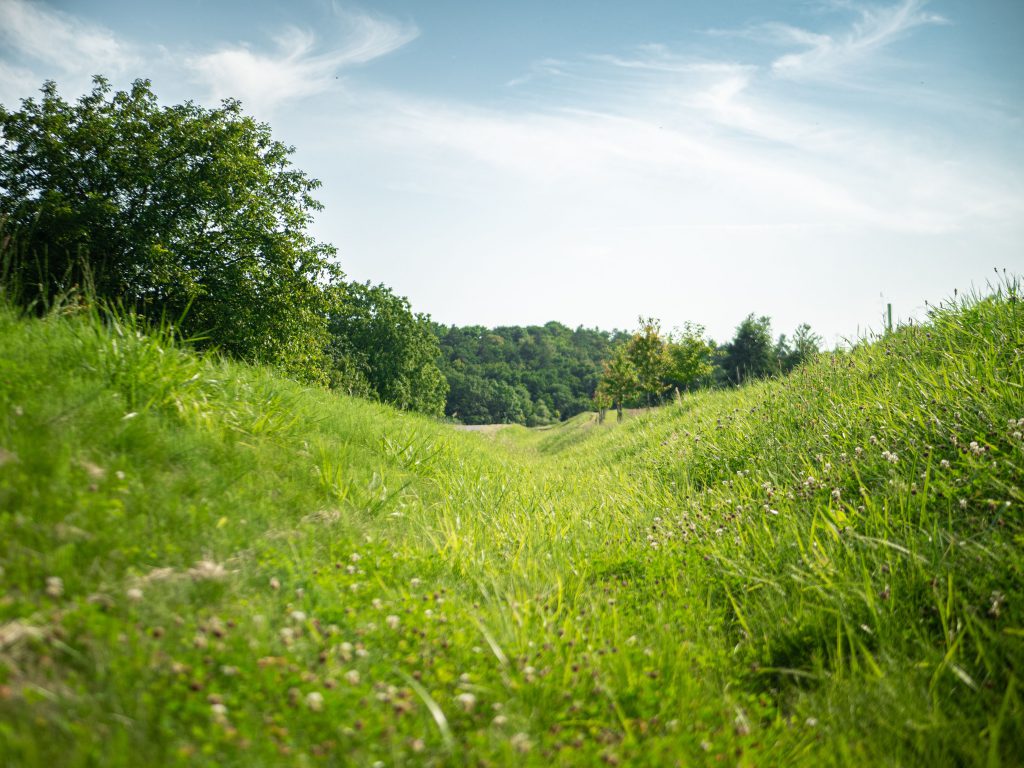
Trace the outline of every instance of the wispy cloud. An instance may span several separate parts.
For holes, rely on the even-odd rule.
[[[839,35],[819,33],[783,24],[766,25],[762,30],[781,42],[806,47],[804,51],[788,53],[776,59],[771,66],[773,73],[781,77],[796,79],[811,79],[835,75],[850,67],[862,64],[872,55],[904,36],[912,29],[923,26],[948,23],[944,17],[926,10],[927,0],[904,0],[896,5],[888,6],[845,5],[858,14],[859,19],[850,29]]]
[[[916,0],[904,0],[888,7],[846,6],[858,15],[846,30],[825,34],[779,24],[762,25],[759,35],[773,44],[808,50],[776,55],[765,64],[702,58],[661,45],[646,45],[624,53],[591,55],[574,61],[541,62],[522,81],[514,109],[482,108],[454,102],[362,94],[369,103],[345,130],[362,133],[365,143],[413,165],[436,163],[428,172],[440,185],[473,175],[492,187],[551,190],[552,196],[615,218],[615,201],[624,195],[637,202],[634,220],[647,226],[862,227],[926,235],[959,230],[971,220],[1002,219],[1024,211],[1021,186],[979,158],[936,163],[933,145],[914,136],[912,130],[846,103],[821,98],[835,82],[823,75],[857,63],[919,26],[943,22]],[[790,79],[819,77],[813,90],[791,88]]]
[[[75,88],[82,87],[93,74],[122,75],[139,65],[141,58],[135,47],[118,38],[112,31],[68,13],[50,8],[41,3],[24,0],[1,0],[0,5],[0,47],[20,57],[25,64],[0,63],[1,98],[13,95],[25,95],[25,85],[30,84],[31,89],[36,89],[44,78],[72,80]]]
[[[276,50],[271,52],[257,51],[247,44],[235,44],[188,58],[185,63],[195,79],[204,85],[212,99],[240,98],[247,108],[264,117],[284,103],[298,100],[327,91],[346,69],[368,62],[401,48],[419,35],[417,27],[365,14],[335,10],[344,32],[344,41],[325,51],[314,33],[294,27],[288,28],[275,39]]]

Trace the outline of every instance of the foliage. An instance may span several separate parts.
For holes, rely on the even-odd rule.
[[[1024,326],[1016,284],[992,296],[934,309],[927,326],[902,328],[847,353],[822,354],[785,378],[689,396],[680,404],[599,429],[588,414],[547,430],[503,429],[492,438],[463,434],[425,418],[296,384],[269,372],[182,352],[169,339],[82,315],[27,321],[0,310],[0,754],[11,765],[495,765],[1013,765],[1024,752],[1022,539]]]
[[[92,91],[72,104],[61,98],[52,80],[42,85],[42,99],[25,99],[18,111],[0,107],[0,218],[19,243],[10,275],[25,302],[44,307],[71,291],[84,290],[157,321],[164,317],[179,324],[181,332],[243,359],[274,364],[303,379],[326,379],[326,319],[331,297],[324,284],[341,276],[331,262],[334,248],[314,241],[306,232],[313,213],[322,207],[311,195],[320,184],[291,165],[292,149],[273,139],[269,127],[243,114],[239,101],[225,100],[220,108],[206,109],[191,102],[160,107],[148,81],[137,79],[129,91],[114,91],[105,79],[96,77]]]
[[[441,368],[450,386],[446,414],[467,424],[516,423],[534,426],[569,417],[589,409],[601,372],[602,363],[617,338],[617,334],[580,327],[573,330],[555,321],[542,326],[485,328],[478,326],[457,327],[433,326],[443,353]]]
[[[726,381],[733,384],[740,384],[751,379],[762,378],[775,372],[775,358],[771,332],[771,319],[765,316],[757,317],[751,312],[739,325],[732,341],[725,346],[721,366]]]
[[[397,296],[384,285],[350,283],[337,286],[339,297],[335,311],[330,315],[332,386],[352,394],[371,397],[399,408],[439,416],[443,414],[448,385],[437,364],[441,352],[427,315],[413,313],[406,298]]]
[[[791,343],[784,334],[779,337],[775,349],[776,364],[783,373],[788,372],[811,359],[819,353],[823,341],[821,337],[813,332],[810,326],[805,323],[798,326],[793,336]]]
[[[640,392],[640,385],[636,368],[630,356],[626,345],[620,345],[616,351],[612,359],[605,364],[603,376],[598,388],[599,398],[610,400],[618,412],[618,421],[622,420],[624,403],[630,400]]]
[[[705,328],[698,324],[687,322],[684,327],[668,338],[666,348],[666,370],[664,376],[665,387],[685,391],[692,391],[710,382],[713,373],[716,348],[714,342],[705,337]]]
[[[660,322],[653,318],[640,317],[639,328],[626,343],[625,352],[635,372],[636,384],[639,394],[645,399],[646,405],[651,406],[653,402],[660,401],[660,397],[667,387],[665,382],[668,366],[665,341],[661,335]]]

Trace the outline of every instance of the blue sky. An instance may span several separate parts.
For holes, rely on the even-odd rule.
[[[696,320],[722,341],[748,312],[771,315],[777,333],[807,321],[831,343],[878,323],[887,301],[898,317],[922,316],[925,303],[986,282],[994,266],[1024,273],[1024,45],[1024,3],[1019,0],[828,0],[684,2],[499,2],[382,0],[378,2],[184,2],[0,0],[0,103],[11,106],[53,77],[68,98],[86,91],[92,73],[106,73],[119,87],[145,76],[168,104],[190,98],[208,105],[234,95],[296,150],[296,164],[324,183],[315,235],[338,246],[340,263],[351,278],[385,282],[443,323],[496,325],[561,321],[572,326],[633,327],[638,314],[658,316],[667,328]]]

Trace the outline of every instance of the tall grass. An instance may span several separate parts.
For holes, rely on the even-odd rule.
[[[1017,282],[1007,279],[992,294],[935,307],[927,325],[900,328],[852,351],[825,355],[786,378],[721,393],[703,393],[614,427],[581,419],[550,431],[510,428],[488,438],[282,380],[270,372],[191,354],[164,334],[79,312],[30,321],[0,310],[0,753],[9,764],[436,765],[488,764],[993,765],[1014,763],[1024,751],[1019,679],[1024,653],[1021,493],[1024,443],[1024,334]]]

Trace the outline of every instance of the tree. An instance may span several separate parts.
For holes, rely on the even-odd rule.
[[[623,419],[623,402],[635,396],[638,392],[639,384],[636,370],[628,354],[625,346],[620,346],[612,359],[605,364],[603,377],[599,385],[599,392],[611,399],[617,410],[617,419],[620,423]]]
[[[725,348],[723,367],[727,378],[731,383],[739,384],[750,379],[768,376],[773,372],[774,351],[771,333],[770,318],[764,316],[760,317],[750,314],[738,326],[734,338]]]
[[[656,319],[640,317],[639,320],[640,328],[626,344],[626,353],[635,370],[637,383],[640,393],[645,396],[648,408],[651,404],[652,396],[660,399],[661,394],[667,389],[663,379],[667,370],[665,350],[665,342],[660,333],[660,323]]]
[[[330,314],[332,385],[353,394],[372,397],[400,408],[439,416],[443,414],[449,385],[438,367],[440,349],[428,316],[413,313],[407,299],[396,295],[384,285],[350,283],[337,288],[339,295],[336,309]]]
[[[823,341],[822,337],[814,333],[808,324],[804,323],[797,327],[793,337],[792,350],[788,367],[792,368],[810,359],[819,353]]]
[[[324,381],[327,373],[327,316],[333,295],[328,285],[342,277],[332,262],[334,248],[314,241],[306,232],[313,213],[322,207],[311,195],[320,184],[291,165],[292,148],[274,140],[269,127],[243,114],[238,100],[225,100],[219,108],[207,109],[190,103],[161,107],[146,80],[136,80],[129,91],[113,92],[107,80],[96,76],[92,91],[72,105],[61,98],[53,81],[43,84],[41,99],[24,99],[16,112],[0,106],[0,218],[20,243],[11,272],[27,303],[46,305],[74,287],[90,287],[98,298],[117,302],[147,318],[177,321],[184,335],[205,337],[205,343],[247,360],[276,364],[300,378]]]
[[[776,365],[784,374],[818,354],[823,340],[820,336],[814,333],[809,325],[805,323],[798,326],[791,341],[783,334],[779,338],[775,348]]]
[[[669,338],[666,348],[667,360],[665,378],[666,385],[684,391],[688,391],[697,387],[707,380],[714,372],[714,358],[715,348],[714,343],[705,337],[705,330],[703,326],[687,322],[683,328]]]

